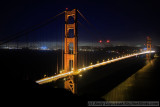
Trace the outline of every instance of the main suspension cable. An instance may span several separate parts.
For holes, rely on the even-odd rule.
[[[94,25],[90,23],[84,15],[78,10],[77,10],[81,17],[91,26],[94,31],[95,31],[99,34],[101,34],[101,33]]]
[[[2,45],[6,43],[21,37],[24,36],[24,35],[34,31],[38,29],[47,25],[55,20],[58,16],[62,15],[65,11],[64,11],[60,13],[55,16],[51,17],[51,18],[44,21],[36,25],[34,25],[30,27],[29,28],[22,31],[18,32],[15,34],[8,37],[7,36],[7,41],[6,39],[2,40],[1,39],[2,43],[0,43],[0,45]]]

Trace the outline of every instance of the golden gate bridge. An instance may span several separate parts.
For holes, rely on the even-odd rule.
[[[54,76],[49,77],[41,79],[36,81],[37,83],[42,84],[50,82],[55,81],[58,79],[66,77],[66,79],[64,83],[65,86],[64,87],[69,90],[73,92],[71,93],[77,93],[76,87],[77,88],[76,78],[73,76],[93,68],[108,64],[114,62],[124,59],[132,57],[139,55],[146,54],[154,53],[156,51],[151,51],[151,40],[148,36],[147,47],[147,51],[133,54],[128,54],[130,55],[120,57],[110,60],[108,58],[108,61],[103,61],[103,62],[88,66],[83,68],[77,69],[77,62],[78,44],[77,27],[77,10],[75,9],[71,10],[73,11],[68,11],[68,9],[66,9],[65,14],[65,45],[64,62],[64,69],[63,73],[58,74]],[[72,43],[73,43],[73,54],[69,53],[69,44]],[[70,29],[73,29],[74,31],[74,37],[70,37],[69,32]],[[69,24],[69,17],[73,17],[74,19],[74,23]],[[72,66],[72,65],[70,65],[69,61],[73,61],[73,65],[72,71],[70,71],[70,66]],[[84,16],[78,11],[83,18]],[[86,19],[85,17],[84,19]]]
[[[55,81],[61,78],[66,78],[64,84],[64,88],[69,90],[73,93],[77,93],[77,79],[75,75],[77,75],[88,70],[93,69],[97,67],[103,66],[114,62],[129,58],[144,54],[146,54],[146,56],[149,60],[151,53],[153,53],[156,51],[151,50],[151,38],[149,37],[147,37],[147,50],[145,51],[137,52],[139,53],[128,54],[124,56],[117,56],[116,58],[108,59],[107,60],[100,63],[94,64],[92,64],[86,67],[78,68],[78,43],[77,24],[77,13],[78,13],[90,24],[88,21],[80,11],[76,9],[74,9],[70,11],[67,8],[66,11],[62,12],[55,16],[49,19],[26,30],[19,32],[14,35],[12,35],[6,40],[1,43],[0,44],[1,45],[2,45],[16,39],[25,35],[42,27],[53,21],[53,19],[56,19],[58,15],[59,16],[63,14],[65,14],[65,30],[64,49],[64,54],[62,49],[62,55],[64,55],[64,60],[62,58],[64,65],[64,70],[62,64],[62,72],[56,75],[55,75],[37,80],[36,83],[40,84],[44,84],[50,82]],[[71,44],[73,44],[73,52],[71,52],[70,45]],[[73,30],[74,33],[72,37],[70,34],[70,31]],[[69,20],[71,16],[74,20],[75,21],[71,22]]]

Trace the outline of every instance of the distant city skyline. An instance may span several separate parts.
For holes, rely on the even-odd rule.
[[[41,48],[39,47],[55,48],[61,49],[62,47],[62,42],[11,42],[4,44],[0,46],[1,48],[4,47],[37,47]],[[131,46],[131,43],[125,42],[119,41],[121,42],[115,41],[113,41],[109,43],[107,43],[104,41],[101,43],[97,42],[93,43],[95,42],[79,42],[78,45],[79,46],[81,47],[82,46],[98,47],[108,47],[123,46],[138,47],[145,48],[146,46],[145,42],[144,44],[138,43],[140,44],[132,44]],[[152,44],[154,46],[160,46],[160,45],[156,45]],[[64,47],[64,42],[63,44],[63,49]]]

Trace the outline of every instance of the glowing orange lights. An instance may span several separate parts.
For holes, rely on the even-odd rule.
[[[147,51],[151,51],[151,39],[148,35],[147,38]]]
[[[64,51],[64,72],[66,73],[70,72],[70,67],[71,69],[72,70],[74,71],[72,72],[76,72],[77,70],[77,53],[78,49],[76,48],[78,48],[77,33],[77,11],[78,10],[74,9],[71,11],[65,11],[65,43],[64,48],[65,46]],[[76,86],[77,88],[76,79],[74,76],[68,76],[70,77],[66,77],[66,79],[64,83],[64,88],[70,90],[73,94],[77,93]],[[72,29],[74,31],[74,35],[75,36],[71,37],[70,38],[69,31]],[[69,17],[73,17],[74,19],[74,23],[69,23]],[[70,44],[73,44],[73,53],[70,53]],[[69,62],[72,61],[72,64]],[[68,10],[68,8],[65,9]]]

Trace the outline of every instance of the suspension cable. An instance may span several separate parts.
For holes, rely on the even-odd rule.
[[[103,35],[102,34],[94,25],[90,23],[84,15],[78,10],[77,11],[80,15],[91,27],[94,31],[95,32],[99,35]],[[102,37],[104,40],[106,39],[102,36]],[[96,35],[95,37],[97,38],[97,41],[98,39]],[[95,35],[95,33],[93,34]],[[81,23],[81,25],[82,25],[82,24]],[[103,45],[104,45],[104,44],[103,43]]]
[[[36,25],[34,25],[30,27],[29,28],[22,31],[18,32],[15,34],[8,37],[6,37],[10,39],[5,40],[7,39],[1,40],[4,42],[0,43],[0,45],[2,45],[6,43],[21,37],[24,36],[24,35],[34,31],[38,29],[47,25],[55,20],[58,16],[62,15],[65,11],[62,12],[52,17],[51,18],[44,21]]]
[[[95,31],[99,34],[101,34],[101,33],[94,25],[90,23],[84,15],[78,10],[77,10],[81,17],[92,27],[94,31]]]
[[[94,34],[96,33],[93,33],[85,26],[79,21],[78,22],[90,35],[94,36],[94,38],[96,38],[96,40],[98,40],[97,36]],[[92,41],[93,43],[93,40]],[[93,38],[93,37],[92,37],[92,38]]]

